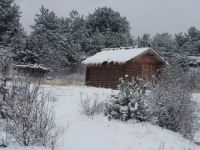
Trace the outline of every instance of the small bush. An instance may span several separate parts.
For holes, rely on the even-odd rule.
[[[96,114],[102,113],[104,109],[104,102],[100,102],[99,99],[99,95],[97,94],[92,95],[94,96],[89,97],[88,95],[85,97],[83,97],[83,93],[81,93],[81,98],[79,106],[80,104],[80,111],[87,116],[94,116]]]
[[[126,121],[130,119],[135,119],[139,121],[144,121],[148,120],[148,108],[143,99],[144,98],[142,98],[145,92],[145,88],[140,86],[136,80],[131,78],[126,75],[124,78],[120,78],[119,81],[118,90],[119,90],[118,94],[115,94],[111,96],[111,100],[106,104],[105,115],[108,116],[108,119],[119,119],[123,121]]]

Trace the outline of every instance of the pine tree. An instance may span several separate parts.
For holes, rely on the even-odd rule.
[[[168,61],[170,65],[177,65],[177,64],[182,67],[186,71],[188,70],[189,62],[189,60],[185,52],[181,51],[177,42],[171,35],[167,33],[162,33],[164,34],[157,34],[153,37],[152,44],[151,44],[153,49],[157,51],[164,59]]]
[[[187,41],[188,43],[188,39],[187,35],[186,35],[182,33],[177,33],[179,34],[175,34],[175,39],[177,43],[179,48],[181,48]]]
[[[153,37],[152,44],[153,49],[154,49],[160,53],[161,55],[162,56],[169,61],[169,60],[173,53],[175,53],[177,49],[177,45],[175,41],[173,39],[171,35],[167,33],[163,33],[161,34],[157,34]]]
[[[63,38],[61,32],[63,32],[61,29],[62,25],[61,27],[62,20],[56,16],[56,14],[52,11],[50,11],[42,6],[40,10],[40,14],[37,14],[35,19],[35,23],[32,27],[33,31],[30,37],[29,49],[28,50],[33,52],[37,54],[39,58],[39,62],[53,69],[61,67],[61,65],[65,59],[65,52],[61,47],[62,40]]]
[[[0,37],[0,44],[6,46],[10,45],[13,37],[15,37],[15,35],[19,33],[22,28],[20,22],[19,23],[20,17],[19,5],[18,7],[15,3],[14,5],[14,0],[1,0],[0,3]]]
[[[18,33],[15,33],[17,34],[13,37],[10,45],[12,54],[13,54],[13,59],[17,64],[21,64],[19,63],[21,62],[23,58],[21,58],[20,54],[25,52],[26,50],[26,46],[28,38],[24,30],[25,29],[20,29]]]
[[[196,27],[192,27],[188,29],[188,33],[186,35],[187,41],[185,41],[185,42],[182,46],[181,48],[180,46],[180,50],[186,53],[188,54],[186,55],[199,55],[200,53],[200,31],[195,28]]]
[[[73,63],[76,63],[79,59],[82,48],[84,41],[84,19],[77,14],[77,12],[73,11],[74,12],[70,13],[71,18],[61,18],[57,17],[55,13],[52,11],[50,11],[42,6],[40,10],[40,14],[37,14],[35,20],[35,25],[32,26],[33,31],[30,37],[31,39],[32,44],[30,42],[30,45],[36,45],[34,47],[30,46],[30,51],[32,50],[37,54],[39,58],[39,62],[55,70],[58,70],[62,68],[65,68]]]
[[[86,19],[86,26],[88,30],[88,34],[90,39],[92,39],[91,46],[88,47],[87,52],[94,53],[93,51],[93,47],[98,46],[94,51],[99,51],[100,48],[120,47],[125,46],[131,46],[133,42],[132,37],[131,39],[130,28],[129,23],[126,18],[121,16],[120,13],[113,10],[111,8],[103,7],[104,8],[100,8],[96,9],[94,13],[88,15]],[[99,40],[97,37],[99,34]],[[94,39],[92,38],[96,38],[97,39]]]
[[[137,41],[137,45],[140,47],[150,47],[151,45],[151,39],[149,34],[143,34],[143,36],[142,37],[138,37]]]
[[[144,121],[148,120],[148,109],[142,97],[144,94],[144,88],[143,88],[137,84],[139,83],[134,79],[131,79],[127,74],[124,78],[120,78],[118,87],[119,93],[115,95],[112,95],[112,98],[108,104],[107,102],[106,108],[105,115],[107,115],[109,120],[112,119],[119,119],[123,121],[126,121],[130,119],[135,119],[139,121]]]
[[[15,63],[19,63],[21,61],[19,57],[18,58],[18,53],[25,50],[24,49],[26,44],[26,33],[20,23],[20,15],[21,13],[18,6],[14,3],[14,0],[1,0],[0,3],[0,45],[6,47],[7,53],[12,53]]]
[[[106,39],[105,35],[102,35],[104,34],[100,33],[98,29],[97,29],[93,35],[89,38],[87,48],[88,51],[85,51],[90,55],[92,55],[100,51],[102,51],[100,50],[106,47],[105,44]]]
[[[76,11],[74,10],[70,12],[69,16],[70,26],[71,32],[70,32],[73,38],[73,41],[75,45],[79,45],[79,49],[77,49],[77,52],[82,51],[82,52],[85,51],[86,45],[87,40],[88,36],[88,31],[86,27],[86,19]]]

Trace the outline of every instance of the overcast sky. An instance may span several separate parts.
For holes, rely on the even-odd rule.
[[[97,7],[109,6],[115,10],[120,12],[122,16],[126,16],[131,26],[131,31],[134,36],[140,35],[144,33],[148,33],[152,34],[164,32],[174,33],[181,32],[185,32],[189,27],[194,26],[200,29],[200,16],[199,18],[200,10],[200,0],[15,0],[17,4],[21,6],[22,16],[21,21],[27,31],[30,31],[30,25],[33,24],[34,19],[34,15],[39,12],[39,8],[40,8],[42,4],[46,7],[53,11],[59,16],[68,16],[70,10],[76,10],[80,13],[86,15],[93,12]]]

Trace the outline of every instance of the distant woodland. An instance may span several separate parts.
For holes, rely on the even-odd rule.
[[[85,16],[74,10],[71,11],[68,16],[58,17],[55,13],[44,6],[41,6],[39,13],[35,15],[34,23],[31,27],[33,31],[27,35],[20,21],[20,7],[15,4],[13,0],[1,0],[0,3],[1,8],[0,11],[0,45],[2,49],[1,53],[5,52],[11,54],[15,63],[18,64],[41,64],[52,69],[52,70],[57,71],[68,68],[80,63],[85,58],[98,52],[103,48],[118,47],[133,46],[137,45],[140,47],[151,47],[155,50],[171,64],[175,64],[187,68],[189,61],[188,55],[200,55],[200,30],[194,27],[189,28],[185,33],[178,33],[174,35],[167,33],[158,33],[155,35],[145,34],[141,36],[137,37],[131,34],[129,21],[125,17],[120,15],[120,13],[108,7],[96,8],[95,11]]]

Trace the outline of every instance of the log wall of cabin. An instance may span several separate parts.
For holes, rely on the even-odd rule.
[[[125,70],[125,64],[103,64],[101,65],[87,66],[86,73],[86,85],[94,86],[99,87],[108,87],[115,88],[118,83],[118,79],[123,76],[124,76]]]
[[[126,74],[130,76],[132,76],[137,77],[142,75],[142,64],[139,62],[130,61],[126,63],[126,67],[125,71],[126,69],[125,74]]]

